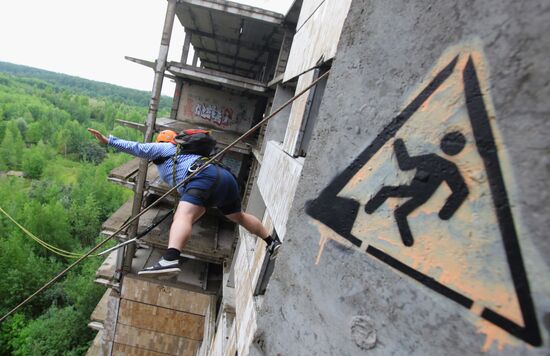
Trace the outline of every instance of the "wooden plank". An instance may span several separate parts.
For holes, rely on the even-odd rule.
[[[142,280],[126,276],[122,285],[122,298],[134,301],[180,311],[201,315],[205,316],[211,301],[211,296],[168,286],[162,284]]]
[[[101,329],[96,335],[92,343],[87,351],[86,356],[95,356],[102,355],[101,350],[101,345],[102,335],[103,331]]]
[[[114,339],[120,302],[120,298],[114,297],[108,300],[107,310],[107,314],[106,318],[103,323],[104,329],[101,335],[101,353],[104,355],[110,355]]]
[[[283,143],[283,148],[289,155],[294,156],[296,151],[296,147],[300,145],[300,140],[305,129],[306,109],[312,100],[312,93],[314,93],[314,87],[293,102],[292,105],[291,110]],[[300,76],[297,85],[296,92],[300,92],[313,82],[315,71],[312,70]]]
[[[257,183],[276,231],[282,241],[286,232],[286,223],[299,180],[303,164],[303,157],[295,159],[286,154],[282,149],[280,145],[271,140],[267,145]]]
[[[298,28],[294,37],[284,77],[284,83],[309,69],[316,66],[321,59],[325,62],[335,57],[340,36],[344,21],[347,16],[351,0],[326,0],[317,7],[313,4],[319,0],[305,0],[304,3],[312,3],[311,5],[305,5],[309,8],[316,9],[312,14],[307,21],[302,20],[303,26]]]
[[[134,171],[134,167],[130,167],[124,168],[124,164],[114,170],[121,169],[117,172],[111,171],[108,177],[109,181],[116,183],[128,188],[134,189],[135,183],[137,176],[138,171],[137,166]],[[149,183],[153,181],[158,178],[158,173],[153,163],[149,163],[148,168],[145,185],[147,187]],[[139,160],[140,159],[136,158],[130,162],[137,162],[139,165]]]
[[[122,324],[173,335],[184,337],[199,341],[203,339],[204,317],[199,315],[182,312],[132,301],[130,300],[120,299],[120,308],[118,320],[118,324]]]
[[[192,237],[184,248],[182,252],[195,256],[202,259],[218,263],[231,256],[234,237],[232,225],[222,225],[222,231],[218,231],[218,217],[211,215],[204,215],[201,219],[194,224],[192,230]],[[170,218],[158,226],[159,232],[151,232],[141,240],[151,246],[161,248],[167,248],[168,242],[169,230],[171,222]],[[215,239],[216,233],[218,236],[218,242],[216,247]]]
[[[102,233],[105,235],[109,235],[116,231],[127,222],[131,215],[133,202],[133,198],[131,198],[123,205],[102,224]],[[162,203],[152,208],[141,216],[139,222],[139,227],[138,232],[144,231],[144,230],[171,210],[173,206]],[[172,218],[168,218],[162,223],[153,229],[149,234],[158,234],[165,233],[166,228],[161,226],[166,223],[170,224]],[[120,237],[126,237],[126,234],[119,234]]]
[[[300,9],[300,12],[297,25],[296,24],[296,29],[298,30],[303,26],[306,21],[310,20],[313,14],[320,6],[325,0],[304,0]]]
[[[110,235],[119,229],[127,220],[131,214],[133,202],[133,198],[131,198],[127,201],[114,213],[102,224],[102,234],[106,235]],[[119,232],[119,237],[126,237],[126,228],[120,234]]]
[[[87,326],[92,329],[98,331],[103,330],[104,328],[102,323],[97,321],[93,321],[89,323],[88,324]]]
[[[93,321],[95,321],[103,323],[107,317],[108,309],[108,303],[110,298],[113,298],[109,295],[111,295],[111,289],[107,289],[93,311],[90,318]]]
[[[120,344],[160,353],[174,355],[194,355],[201,342],[199,341],[152,331],[126,325],[120,324],[117,327],[117,331],[115,337],[115,344]]]
[[[228,338],[226,347],[224,355],[236,355],[237,351],[237,347],[236,342],[237,338],[236,331],[236,324],[235,320],[232,321],[229,333],[229,338]]]
[[[108,176],[110,178],[114,178],[122,180],[127,180],[138,171],[140,159],[138,158],[134,158],[122,165],[112,170],[111,171]]]
[[[239,91],[248,92],[258,95],[262,95],[267,91],[267,87],[261,82],[255,81],[255,80],[211,69],[201,68],[174,62],[169,62],[167,70],[178,77],[186,78],[198,82],[203,82],[221,86]]]
[[[205,315],[204,333],[202,347],[209,349],[213,343],[216,332],[216,303],[211,303],[208,310],[206,317]]]
[[[117,343],[114,342],[112,355],[115,356],[162,356],[167,354],[160,353],[153,351],[139,348]]]
[[[97,270],[95,276],[102,279],[112,280],[114,277],[116,269],[116,261],[117,253],[118,252],[114,251],[110,253],[109,253],[107,257]]]
[[[178,288],[183,288],[187,290],[198,292],[204,294],[208,292],[216,292],[214,291],[210,291],[204,292],[202,288],[204,278],[203,274],[205,266],[205,262],[198,260],[187,259],[182,266],[182,272],[178,274],[175,278],[171,278],[167,280],[162,280],[162,284],[166,286],[170,286]],[[154,265],[165,253],[166,249],[152,248],[149,257],[145,263],[138,267],[137,264],[132,266],[132,278],[140,279],[152,282],[157,281],[155,278],[149,278],[136,275],[143,267],[148,267]]]

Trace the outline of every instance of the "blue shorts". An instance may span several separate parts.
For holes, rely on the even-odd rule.
[[[206,207],[211,207],[215,206],[225,215],[236,213],[241,211],[241,201],[239,189],[236,181],[233,175],[224,168],[210,164],[202,171],[188,182],[185,186],[181,196],[180,201],[185,201],[195,205]],[[209,197],[201,196],[204,194],[196,194],[196,190],[203,192],[210,192]],[[216,184],[216,178],[218,181],[216,187],[211,191],[213,185]],[[195,190],[195,192],[188,192],[191,190]]]

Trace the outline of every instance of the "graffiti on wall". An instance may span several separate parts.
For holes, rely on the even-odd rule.
[[[478,44],[450,48],[425,81],[419,86],[403,109],[356,158],[344,171],[337,175],[315,200],[308,202],[306,209],[321,233],[322,241],[318,261],[325,242],[329,239],[357,248],[470,311],[466,315],[487,337],[482,349],[487,350],[496,342],[497,347],[524,342],[533,346],[540,346],[542,341],[519,242],[519,238],[506,187],[509,180],[505,154],[496,125],[495,112],[489,94],[487,63]]]
[[[200,104],[196,104],[193,111],[194,115],[198,116],[212,123],[222,127],[227,127],[231,124],[233,117],[233,109],[228,107],[220,108],[215,105],[199,103]]]

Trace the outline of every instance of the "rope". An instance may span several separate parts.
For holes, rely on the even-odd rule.
[[[53,253],[66,258],[73,259],[79,258],[82,254],[71,252],[52,245],[42,240],[35,235],[20,224],[11,216],[3,209],[0,206],[0,212],[2,213],[10,220],[29,237],[34,241],[45,248]],[[96,254],[92,256],[97,256]]]
[[[148,211],[155,206],[166,197],[181,186],[185,184],[207,167],[207,165],[213,162],[238,143],[249,136],[269,120],[323,79],[331,72],[327,71],[300,92],[286,102],[280,107],[266,117],[222,150],[212,157],[203,165],[189,175],[178,184],[173,187],[142,211],[124,224],[117,230],[75,261],[56,276],[32,294],[11,310],[0,319],[0,323],[30,301],[36,296],[53,284],[84,259],[92,254],[111,239]]]

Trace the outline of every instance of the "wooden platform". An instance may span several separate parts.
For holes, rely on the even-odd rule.
[[[137,177],[139,166],[140,160],[139,158],[135,158],[122,165],[111,170],[107,178],[110,181],[131,189],[134,189],[135,184]],[[158,173],[156,169],[154,164],[149,163],[147,173],[146,181],[145,186],[147,186],[151,182],[158,178]]]
[[[225,260],[232,256],[233,247],[235,239],[234,224],[226,220],[214,211],[206,214],[193,225],[192,236],[182,252],[201,260],[220,264]],[[139,241],[150,246],[160,248],[167,248],[169,232],[172,221],[172,216],[170,216],[161,223],[142,238]],[[102,226],[102,235],[109,236],[121,227],[129,218],[131,214],[132,202],[130,199],[106,221]],[[169,205],[160,205],[162,206],[152,208],[140,217],[138,232],[143,231],[170,211],[172,207]],[[119,239],[124,240],[128,237],[125,232],[117,235]]]
[[[170,278],[161,280],[154,277],[149,277],[139,276],[138,272],[145,268],[154,265],[162,256],[166,250],[157,248],[141,248],[136,251],[134,259],[132,261],[131,272],[127,276],[134,278],[139,279],[153,283],[159,283],[177,288],[182,288],[193,291],[203,293],[215,293],[214,287],[208,290],[208,267],[206,262],[198,260],[189,260],[179,266],[183,270],[178,275]]]
[[[103,223],[102,226],[101,234],[105,236],[110,236],[121,227],[124,225],[131,214],[133,199],[131,198],[125,203]],[[122,239],[126,239],[127,235],[127,228],[117,234],[115,238]]]

